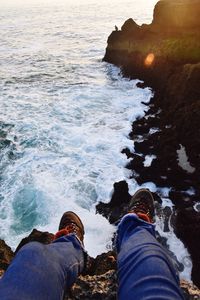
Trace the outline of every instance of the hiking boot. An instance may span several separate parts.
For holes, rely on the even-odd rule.
[[[60,221],[59,227],[59,231],[56,233],[55,238],[56,239],[62,236],[74,233],[76,236],[81,242],[83,245],[84,233],[84,227],[82,222],[78,215],[71,211],[68,211],[64,213]]]
[[[154,208],[154,199],[152,193],[147,189],[139,189],[133,196],[131,199],[129,207],[129,212],[131,212],[137,214],[139,217],[140,218],[148,222],[153,223],[154,221],[154,213],[155,215]]]

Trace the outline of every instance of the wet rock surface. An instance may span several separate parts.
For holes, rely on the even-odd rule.
[[[130,136],[134,143],[135,153],[131,153],[129,149],[124,149],[122,152],[132,159],[127,166],[132,172],[132,176],[140,185],[147,182],[154,182],[158,188],[167,187],[171,189],[168,196],[174,205],[174,226],[177,236],[182,240],[189,251],[193,262],[192,279],[200,288],[200,255],[198,243],[200,232],[199,222],[200,212],[198,204],[200,200],[200,131],[199,120],[200,91],[199,87],[200,77],[200,21],[199,17],[200,9],[200,2],[196,0],[189,1],[178,0],[174,1],[163,0],[158,2],[155,8],[152,24],[139,26],[131,19],[127,20],[119,31],[112,33],[108,39],[108,44],[104,60],[120,67],[124,75],[132,79],[140,79],[145,81],[137,85],[142,89],[149,85],[153,90],[154,96],[146,106],[145,116],[136,120],[132,125]],[[104,215],[108,215],[110,221],[113,221],[105,208]],[[146,161],[150,157],[154,158],[148,165]]]
[[[125,181],[121,181],[114,184],[114,191],[111,200],[108,204],[100,202],[96,207],[96,211],[101,214],[108,219],[111,224],[115,223],[116,222],[128,211],[128,207],[131,196],[129,193],[128,189],[128,185]]]
[[[184,209],[186,210],[181,209],[178,211],[176,223],[176,233],[179,238],[188,246],[188,249],[191,254],[193,261],[192,278],[194,283],[199,287],[200,285],[200,279],[199,275],[200,265],[199,255],[200,241],[200,214],[196,212],[193,209],[189,208]]]

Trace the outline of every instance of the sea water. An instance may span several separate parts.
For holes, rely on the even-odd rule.
[[[136,87],[137,81],[130,81],[122,77],[119,69],[102,61],[105,51],[107,38],[116,25],[120,28],[127,18],[132,17],[140,24],[151,22],[156,0],[97,1],[93,0],[51,0],[39,1],[1,0],[0,11],[0,124],[11,144],[1,150],[0,177],[0,236],[14,249],[22,238],[28,235],[33,228],[56,232],[61,215],[65,210],[72,210],[79,214],[85,226],[85,245],[90,255],[94,256],[110,248],[112,234],[116,229],[104,218],[95,212],[95,206],[99,201],[108,202],[111,197],[114,182],[124,180],[128,182],[131,194],[139,187],[134,180],[129,179],[130,173],[125,167],[128,162],[127,157],[120,152],[125,146],[134,151],[134,146],[127,136],[131,130],[131,123],[139,116],[143,116],[145,107],[140,102],[148,102],[153,92],[149,89],[140,89]],[[171,249],[179,253],[180,261],[188,255],[182,244],[171,231],[167,236]],[[184,277],[189,277],[190,268],[185,265]],[[162,220],[157,220],[158,229],[162,235]],[[150,183],[145,185],[153,190],[157,189]]]

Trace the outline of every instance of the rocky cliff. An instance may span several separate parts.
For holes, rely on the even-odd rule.
[[[116,256],[114,251],[110,251],[100,255],[95,258],[91,258],[91,266],[88,270],[87,275],[81,275],[66,296],[64,300],[87,300],[91,299],[96,300],[117,300],[117,283],[116,260]],[[46,244],[52,243],[53,234],[46,232],[41,232],[35,229],[34,229],[29,236],[23,239],[20,243],[14,254],[10,247],[6,245],[4,241],[0,240],[0,278],[7,268],[14,257],[15,253],[28,242],[35,241]],[[182,280],[181,285],[185,298],[189,300],[199,299],[200,295],[200,290],[189,282],[183,281]]]
[[[152,24],[139,26],[131,19],[127,20],[119,31],[113,31],[109,37],[104,61],[115,64],[121,68],[123,74],[133,79],[140,79],[144,81],[137,86],[141,87],[150,86],[154,92],[154,96],[146,106],[146,112],[144,117],[136,120],[133,124],[130,136],[134,143],[135,153],[131,153],[127,148],[122,151],[132,160],[127,167],[132,170],[134,179],[140,184],[151,181],[159,187],[170,187],[169,197],[174,205],[173,217],[175,221],[172,225],[176,232],[190,252],[193,262],[192,279],[200,288],[200,254],[198,250],[200,246],[200,145],[200,45],[200,0],[161,0],[155,6]],[[154,158],[148,167],[145,163],[145,158],[150,155]]]
[[[127,167],[133,171],[132,177],[140,184],[152,181],[159,187],[171,187],[169,197],[174,204],[174,209],[162,210],[161,201],[162,194],[155,194],[157,210],[157,214],[163,216],[165,220],[165,231],[168,231],[170,226],[174,227],[178,236],[182,239],[191,254],[193,262],[193,280],[200,287],[200,188],[200,131],[199,127],[200,101],[199,83],[200,75],[200,0],[161,0],[155,7],[152,24],[139,26],[131,19],[127,20],[120,31],[114,31],[108,39],[108,45],[104,60],[119,66],[125,76],[144,80],[140,87],[151,86],[154,92],[154,96],[149,103],[146,103],[146,112],[144,117],[135,121],[132,126],[130,137],[134,142],[135,154],[126,149],[122,152],[132,159]],[[86,276],[81,276],[73,287],[66,299],[116,299],[117,282],[116,275],[116,260],[114,252],[109,252],[92,260],[91,268]],[[115,191],[110,204],[99,204],[97,210],[107,217],[113,224],[125,210],[131,196],[128,191],[128,185],[124,182],[114,184]],[[4,241],[0,241],[0,274],[3,274],[13,258],[14,254]],[[20,243],[16,251],[26,243],[34,240],[44,243],[49,243],[52,239],[52,234],[33,231],[31,235]],[[182,282],[182,286],[186,299],[200,299],[200,291],[188,283]],[[150,166],[145,166],[145,159],[147,155],[155,155]],[[160,240],[165,246],[165,240]]]

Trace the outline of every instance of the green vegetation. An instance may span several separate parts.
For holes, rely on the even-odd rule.
[[[178,39],[174,38],[168,39],[163,41],[163,45],[162,46],[164,54],[169,56],[170,59],[176,60],[196,62],[200,62],[200,40],[196,38],[192,37],[187,37],[185,38],[180,38]]]
[[[153,53],[157,56],[161,56],[174,61],[179,62],[185,62],[190,63],[188,62],[194,63],[200,61],[200,39],[190,36],[178,38],[154,39],[151,41],[146,39],[142,40],[129,40],[125,39],[121,42],[109,43],[109,50],[127,51],[129,53],[135,52],[139,52],[142,54],[146,55],[149,53]]]

